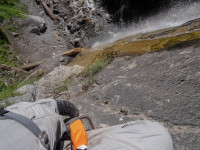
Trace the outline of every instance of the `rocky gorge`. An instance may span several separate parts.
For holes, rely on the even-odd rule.
[[[185,9],[189,11],[193,10],[192,15],[183,14],[185,20],[179,24],[167,27],[166,22],[162,22],[163,28],[160,27],[149,30],[141,30],[135,26],[127,31],[123,31],[118,35],[116,30],[122,25],[114,25],[116,21],[127,19],[121,11],[121,17],[117,16],[120,9],[117,2],[111,1],[99,1],[85,0],[87,1],[79,0],[70,1],[54,0],[50,1],[49,7],[59,19],[54,21],[45,13],[40,1],[31,1],[21,0],[29,6],[29,16],[24,19],[13,19],[13,25],[19,28],[24,38],[16,37],[10,32],[6,33],[14,48],[18,50],[24,64],[42,61],[38,68],[42,68],[45,74],[39,80],[21,87],[17,91],[22,95],[0,101],[1,105],[8,103],[16,103],[20,101],[34,101],[42,98],[59,96],[58,99],[68,99],[72,102],[79,108],[82,115],[88,115],[93,121],[97,128],[105,127],[122,123],[133,120],[145,119],[158,121],[166,127],[172,136],[174,144],[175,150],[198,150],[200,141],[200,90],[200,17],[199,13],[200,4],[194,1]],[[87,48],[75,56],[77,57],[61,55],[68,50],[81,47]],[[108,11],[110,4],[116,4],[115,11]],[[114,37],[112,41],[103,36]],[[152,13],[159,11],[159,10],[152,10]],[[159,7],[165,5],[158,3]],[[166,2],[170,8],[170,3]],[[1,26],[6,27],[6,23]],[[128,28],[127,23],[124,27]],[[143,16],[147,17],[145,12]],[[136,32],[135,29],[142,32]],[[128,5],[130,1],[126,1]],[[177,21],[173,19],[173,23]],[[160,24],[156,21],[156,25]],[[171,16],[176,15],[171,13]]]

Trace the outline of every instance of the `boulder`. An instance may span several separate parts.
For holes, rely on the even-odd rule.
[[[43,33],[46,31],[47,27],[44,19],[38,16],[28,15],[26,15],[26,16],[30,22],[29,26],[32,26],[30,28],[30,32],[33,33],[40,35],[38,34]]]
[[[12,35],[15,37],[18,37],[19,35],[19,33],[13,32],[12,31]]]
[[[83,39],[81,38],[77,38],[75,39],[70,43],[72,43],[74,47],[78,48],[79,47],[83,47],[84,43],[83,44]]]
[[[30,33],[34,33],[38,35],[40,35],[40,30],[37,26],[33,26],[30,31]]]

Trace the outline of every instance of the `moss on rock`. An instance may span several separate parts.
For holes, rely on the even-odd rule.
[[[108,45],[103,48],[95,48],[86,50],[80,53],[73,61],[70,65],[74,65],[76,64],[82,66],[87,67],[96,62],[100,59],[105,58],[114,58],[118,56],[135,56],[140,55],[145,53],[158,51],[183,42],[200,38],[200,31],[194,31],[196,32],[186,33],[181,35],[157,39],[147,40],[142,40],[138,41],[130,40],[134,38],[132,37],[126,38],[113,43],[113,44]]]

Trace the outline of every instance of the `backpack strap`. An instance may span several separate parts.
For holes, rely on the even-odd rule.
[[[15,121],[20,124],[26,128],[31,132],[38,138],[39,138],[40,141],[43,146],[48,150],[50,150],[50,145],[49,141],[48,136],[45,131],[41,131],[37,125],[31,120],[26,117],[19,114],[7,111],[3,108],[1,108],[0,111],[0,116],[6,119],[10,119]]]
[[[88,137],[86,131],[82,122],[80,119],[81,118],[76,117],[68,121],[68,126],[69,124],[67,131],[70,136],[71,141],[72,145],[72,150],[87,150],[88,142]]]
[[[8,112],[3,115],[4,116],[8,119],[14,120],[15,121],[22,125],[31,131],[35,136],[39,138],[39,137],[41,133],[41,131],[37,125],[31,120],[26,117],[23,116],[12,112]]]

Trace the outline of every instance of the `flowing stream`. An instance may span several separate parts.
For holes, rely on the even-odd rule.
[[[137,23],[133,23],[127,27],[112,27],[112,29],[108,29],[107,33],[102,37],[94,43],[92,47],[94,47],[110,43],[129,36],[135,35],[141,33],[145,33],[154,31],[158,30],[177,26],[181,25],[186,22],[197,18],[200,18],[200,2],[189,2],[185,3],[180,3],[167,10],[164,10],[156,15],[150,17]]]

